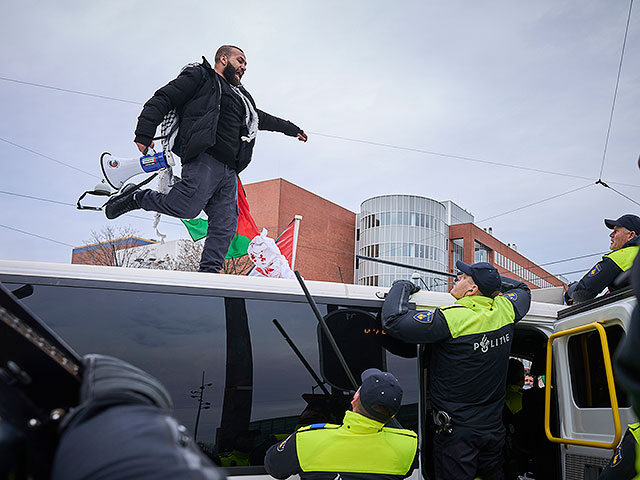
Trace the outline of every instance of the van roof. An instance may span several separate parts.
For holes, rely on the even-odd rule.
[[[219,290],[244,290],[258,293],[303,296],[302,290],[297,280],[260,277],[151,269],[37,262],[0,260],[0,275],[15,277],[17,282],[23,276],[121,283],[128,283],[161,286],[170,286],[176,288],[191,288]],[[312,296],[320,298],[343,298],[351,300],[374,301],[381,302],[389,288],[320,281],[305,281]],[[438,292],[420,291],[411,298],[419,307],[428,308],[450,305],[454,300],[448,293]],[[527,318],[554,322],[557,312],[564,306],[534,301]]]

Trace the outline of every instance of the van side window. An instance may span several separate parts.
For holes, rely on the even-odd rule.
[[[596,331],[589,331],[584,333],[571,336],[568,342],[569,364],[571,375],[571,382],[574,400],[579,408],[610,408],[611,406],[600,337]],[[610,325],[605,328],[611,359],[624,335],[624,329],[619,325]],[[628,399],[624,391],[616,384],[616,393],[619,407],[630,407]]]
[[[147,371],[159,379],[169,390],[175,405],[174,416],[194,434],[201,449],[217,463],[226,467],[261,467],[266,449],[277,441],[281,441],[301,425],[326,422],[339,423],[346,409],[350,408],[350,393],[326,384],[329,396],[323,392],[273,322],[275,318],[316,373],[322,378],[320,344],[316,319],[309,305],[303,299],[266,293],[231,291],[222,298],[220,291],[182,287],[178,292],[169,286],[123,283],[113,285],[85,280],[35,279],[32,283],[33,293],[23,298],[23,302],[79,354],[98,353],[119,357]],[[318,303],[321,314],[337,324],[335,332],[339,345],[350,345],[363,361],[350,367],[359,382],[360,369],[385,365],[401,382],[405,392],[399,420],[407,428],[417,429],[417,406],[418,392],[415,361],[386,354],[377,341],[370,342],[366,352],[357,350],[362,338],[375,340],[376,334],[372,321],[376,315],[338,302]],[[351,328],[343,329],[342,319],[358,326],[355,337]],[[11,291],[23,285],[4,283]]]
[[[359,384],[359,373],[369,368],[386,369],[385,355],[381,343],[381,337],[384,333],[374,315],[366,311],[355,309],[340,309],[331,312],[325,316],[325,321],[355,379]],[[344,391],[353,391],[353,387],[330,343],[322,328],[318,325],[317,329],[320,347],[320,365],[323,377],[331,386]],[[358,348],[352,348],[355,344]]]

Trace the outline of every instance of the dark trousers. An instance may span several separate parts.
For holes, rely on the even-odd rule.
[[[503,462],[504,430],[496,429],[488,432],[460,427],[454,427],[452,434],[445,433],[435,434],[433,444],[434,466],[436,480],[472,480],[479,476],[484,480],[500,480],[504,478],[502,466]]]
[[[147,189],[138,199],[139,206],[144,210],[157,212],[182,219],[191,219],[197,217],[203,209],[208,218],[208,229],[200,263],[200,271],[218,273],[221,269],[232,239],[236,232],[238,216],[237,201],[237,176],[236,172],[204,151],[194,160],[184,163],[182,167],[182,178],[171,189],[167,195]]]

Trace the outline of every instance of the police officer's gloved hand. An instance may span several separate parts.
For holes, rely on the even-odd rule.
[[[113,357],[95,354],[90,354],[83,357],[83,379],[80,392],[80,405],[69,414],[65,416],[61,425],[61,429],[65,429],[73,422],[79,421],[93,410],[100,409],[115,405],[134,404],[156,406],[166,413],[171,413],[173,405],[170,395],[162,384],[151,375],[128,363]]]
[[[568,305],[573,305],[574,303],[572,296],[575,289],[578,283],[576,280],[568,285],[568,288],[564,295],[565,304]]]
[[[408,280],[395,280],[392,284],[392,288],[397,285],[400,285],[404,287],[408,287],[410,288],[409,293],[409,295],[413,295],[421,290],[420,286],[415,285],[414,283]]]

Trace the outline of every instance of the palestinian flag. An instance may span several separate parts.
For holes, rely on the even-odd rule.
[[[252,239],[260,233],[250,213],[249,207],[243,187],[238,176],[238,223],[236,233],[230,245],[226,258],[235,258],[243,256],[247,254],[247,248]],[[194,242],[206,237],[208,225],[207,219],[199,217],[191,220],[182,220]]]

